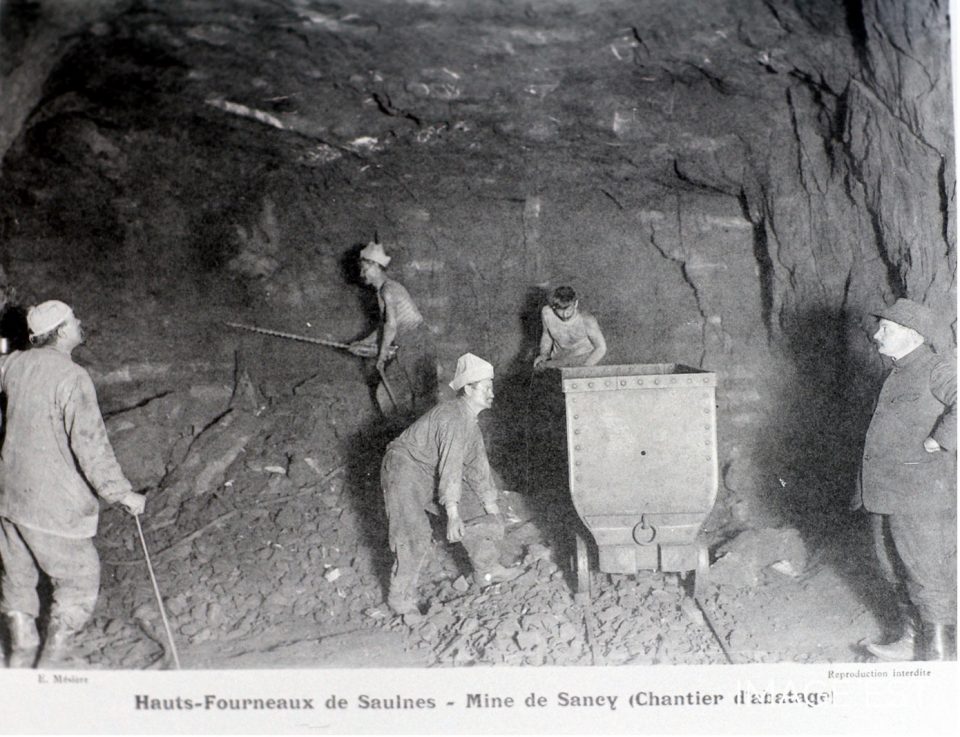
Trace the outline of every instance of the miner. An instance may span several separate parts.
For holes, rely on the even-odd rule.
[[[360,251],[360,274],[362,281],[376,291],[381,320],[381,324],[366,337],[350,344],[349,351],[359,356],[376,356],[376,369],[383,377],[392,347],[396,346],[396,370],[389,373],[400,381],[390,381],[390,387],[407,387],[409,405],[404,407],[413,413],[424,412],[437,402],[437,361],[435,348],[428,325],[405,287],[397,281],[387,276],[386,270],[391,260],[380,243],[372,242]]]
[[[499,542],[505,534],[499,511],[497,490],[494,486],[477,417],[483,411],[490,408],[494,397],[492,364],[467,352],[458,359],[455,374],[449,385],[459,395],[432,408],[388,445],[381,467],[381,481],[389,527],[389,544],[395,558],[389,585],[388,604],[398,615],[417,612],[417,584],[420,570],[431,552],[431,525],[426,513],[440,514],[434,497],[445,512],[447,541],[462,543],[473,567],[475,581],[482,587],[513,579],[520,573],[519,568],[506,568],[499,563]]]
[[[603,334],[595,317],[579,307],[579,301],[575,291],[570,286],[559,286],[551,294],[547,305],[543,306],[541,313],[542,330],[538,353],[533,362],[534,370],[553,368],[597,365],[606,353],[607,347]]]
[[[890,642],[866,642],[867,651],[884,660],[944,660],[955,656],[956,599],[956,370],[953,358],[936,353],[932,345],[939,334],[937,316],[927,307],[907,299],[899,299],[891,306],[874,313],[880,324],[873,338],[881,355],[891,358],[893,367],[884,382],[865,439],[858,493],[853,506],[869,512],[875,550],[884,579],[893,587],[899,618],[899,632]]]
[[[52,599],[39,666],[53,666],[70,660],[72,638],[90,619],[98,597],[100,564],[92,539],[97,531],[99,507],[97,497],[121,505],[136,516],[144,511],[145,497],[133,492],[118,463],[109,442],[92,381],[87,371],[73,362],[71,352],[85,340],[81,324],[67,304],[53,300],[28,309],[27,324],[33,348],[0,357],[0,387],[6,396],[2,448],[0,454],[0,611],[4,615],[10,637],[9,667],[32,667],[40,644],[36,622],[40,607],[37,589],[40,570],[51,579]]]

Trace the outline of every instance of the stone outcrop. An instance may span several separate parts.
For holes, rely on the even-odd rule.
[[[751,520],[802,510],[813,487],[832,504],[852,481],[856,450],[881,367],[868,338],[870,308],[903,295],[934,305],[953,323],[956,267],[955,176],[950,99],[947,6],[943,3],[765,1],[629,3],[613,0],[574,7],[546,1],[512,9],[495,3],[338,3],[311,10],[301,3],[260,3],[223,10],[215,3],[100,5],[71,20],[71,37],[45,2],[39,17],[18,17],[4,4],[4,38],[17,37],[2,71],[6,91],[0,121],[3,265],[24,293],[45,294],[51,284],[88,314],[115,315],[112,328],[132,341],[130,312],[177,313],[196,326],[215,311],[343,339],[365,330],[372,304],[351,280],[354,246],[377,236],[393,249],[395,270],[436,327],[442,356],[448,364],[466,348],[492,359],[505,379],[523,375],[539,330],[535,309],[548,287],[572,282],[608,334],[610,362],[681,362],[719,371],[724,512]],[[305,353],[294,361],[262,361],[265,381],[288,382],[312,371]],[[508,426],[525,410],[504,404],[499,419]],[[158,321],[158,344],[173,338],[177,326]],[[209,346],[210,328],[194,328],[199,344]]]

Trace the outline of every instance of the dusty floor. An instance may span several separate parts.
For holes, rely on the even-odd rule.
[[[575,598],[571,545],[556,521],[564,492],[505,493],[508,532],[503,562],[519,562],[527,570],[518,580],[480,592],[470,581],[469,570],[456,550],[440,542],[421,591],[422,617],[394,618],[383,604],[383,587],[389,564],[377,474],[382,447],[395,430],[385,427],[364,383],[361,367],[331,351],[314,348],[318,372],[256,406],[234,392],[231,377],[199,384],[180,380],[154,396],[106,395],[104,408],[119,457],[138,486],[149,489],[144,529],[181,662],[186,668],[230,668],[502,664],[567,665],[749,662],[848,662],[862,659],[856,641],[880,632],[865,530],[850,520],[821,520],[821,537],[804,539],[796,529],[706,528],[713,563],[700,610],[691,596],[692,578],[656,572],[628,576],[593,573],[593,599]],[[168,647],[133,521],[121,511],[105,509],[98,543],[103,559],[103,589],[96,616],[83,638],[83,664],[95,668],[160,668],[170,665]],[[188,347],[182,342],[166,364],[140,367],[162,386],[173,365],[191,363]],[[274,361],[299,348],[278,340],[269,351]],[[334,381],[328,375],[337,366],[343,377]],[[484,424],[497,422],[496,407]]]
[[[876,358],[848,305],[888,297],[889,263],[835,245],[864,242],[882,220],[851,194],[838,193],[839,213],[805,190],[847,185],[835,151],[813,136],[849,137],[816,127],[842,121],[843,67],[857,58],[838,5],[823,2],[808,15],[787,3],[728,3],[709,14],[696,2],[529,3],[248,1],[235,3],[103,3],[104,17],[79,29],[2,163],[4,276],[24,305],[55,296],[74,304],[90,338],[75,356],[93,374],[118,456],[136,488],[148,490],[144,529],[181,661],[186,668],[638,664],[856,661],[858,640],[881,632],[884,609],[862,519],[845,510],[856,445],[879,373]],[[576,278],[609,331],[612,361],[685,361],[719,373],[720,461],[727,470],[705,532],[712,563],[700,610],[675,574],[595,575],[592,601],[574,597],[563,482],[523,467],[524,370],[537,337],[527,289]],[[234,332],[223,321],[236,320],[319,337],[353,338],[368,325],[371,303],[352,278],[350,254],[376,234],[396,245],[401,274],[436,329],[446,366],[470,348],[502,366],[496,406],[483,420],[493,464],[510,494],[507,560],[526,567],[521,579],[479,592],[457,552],[440,543],[422,592],[422,617],[396,619],[382,605],[389,560],[377,473],[383,448],[398,428],[385,425],[370,398],[370,366],[329,349]],[[107,508],[97,540],[103,562],[102,596],[82,640],[81,664],[93,668],[164,668],[171,658],[132,519]],[[772,176],[770,204],[736,177],[753,161]],[[782,230],[765,257],[759,210]],[[770,337],[796,317],[795,332]],[[826,236],[810,230],[822,213]]]

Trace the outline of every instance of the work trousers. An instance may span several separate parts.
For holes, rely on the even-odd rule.
[[[923,621],[931,623],[957,624],[956,573],[957,554],[955,516],[951,513],[923,511],[906,511],[893,514],[871,514],[871,525],[875,550],[883,577],[894,587],[905,586],[909,598]]]
[[[428,560],[432,550],[432,529],[427,513],[439,514],[439,509],[433,501],[435,483],[433,476],[428,474],[401,451],[387,450],[381,466],[381,483],[388,520],[389,545],[396,558],[391,573],[388,601],[393,604],[415,601],[420,571]],[[462,542],[475,573],[481,576],[499,563],[499,540],[503,540],[504,528],[499,516],[485,513],[479,496],[470,487],[465,487],[459,505],[465,529]]]
[[[68,628],[76,631],[82,628],[92,616],[98,595],[100,576],[100,563],[92,538],[67,538],[18,525],[0,516],[0,559],[3,563],[0,578],[0,613],[22,612],[34,617],[39,615],[40,605],[37,589],[40,569],[51,579],[52,588],[51,621],[60,621]]]
[[[396,359],[387,366],[387,374],[395,393],[404,393],[396,398],[403,411],[419,416],[434,406],[437,401],[437,355],[432,336],[426,323],[421,323],[416,329],[398,338]]]

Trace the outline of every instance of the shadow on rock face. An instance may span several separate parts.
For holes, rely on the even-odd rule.
[[[6,305],[0,312],[0,336],[7,339],[9,351],[26,349],[29,345],[29,332],[26,321],[26,308],[13,305]]]
[[[373,553],[372,560],[375,574],[382,587],[384,599],[387,593],[392,560],[388,542],[387,520],[380,482],[380,465],[387,446],[413,420],[406,416],[385,417],[379,416],[368,421],[358,430],[352,434],[344,459],[346,475],[344,488],[349,490],[354,509],[358,514],[362,539],[360,543]]]
[[[525,507],[529,510],[531,524],[538,530],[543,540],[554,552],[554,559],[561,565],[572,557],[577,531],[585,532],[573,506],[569,491],[564,398],[560,386],[559,371],[551,370],[530,374],[528,365],[520,371],[501,379],[498,389],[495,424],[491,421],[491,464],[502,473],[507,486],[523,494]],[[573,567],[564,567],[569,574]]]
[[[366,243],[356,243],[346,250],[340,257],[337,262],[342,283],[353,288],[359,289],[358,297],[363,313],[366,317],[370,326],[362,335],[356,337],[361,338],[368,334],[370,329],[379,324],[380,318],[376,292],[364,284],[360,276],[359,268],[360,260],[359,253],[365,247]]]
[[[782,373],[779,389],[777,421],[761,439],[758,456],[759,466],[769,469],[782,469],[781,489],[765,498],[769,514],[798,530],[809,550],[816,551],[817,560],[838,570],[866,606],[880,614],[885,593],[872,564],[871,542],[862,512],[852,512],[848,509],[856,491],[863,441],[879,386],[879,363],[859,323],[836,311],[819,310],[808,312],[785,327],[783,356],[792,370]]]

